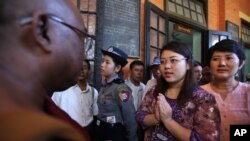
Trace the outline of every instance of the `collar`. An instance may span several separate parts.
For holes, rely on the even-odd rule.
[[[81,90],[80,86],[77,84],[76,84],[78,88],[79,88],[82,93],[88,93],[89,92],[91,88],[89,84],[87,82],[86,85],[86,89],[85,90]]]
[[[127,84],[135,87],[143,87],[142,83],[140,81],[139,86],[134,85],[131,80],[130,76],[129,76],[126,81]]]

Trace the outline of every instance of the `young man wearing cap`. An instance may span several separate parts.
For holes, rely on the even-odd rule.
[[[103,83],[100,90],[97,102],[98,104],[99,112],[97,116],[96,129],[96,136],[98,141],[110,140],[115,141],[137,141],[137,137],[136,133],[137,129],[137,123],[135,117],[135,108],[133,102],[133,98],[130,89],[119,76],[119,74],[124,66],[127,64],[127,54],[121,50],[115,47],[109,47],[108,50],[102,50],[103,56],[101,66],[101,74],[103,79],[102,81]]]
[[[155,56],[153,62],[150,66],[150,70],[152,74],[152,79],[148,80],[148,81],[145,88],[144,94],[144,96],[146,92],[155,85],[156,85],[158,77],[159,78],[160,78],[160,74],[161,76],[159,69],[160,62],[160,58],[159,56]]]

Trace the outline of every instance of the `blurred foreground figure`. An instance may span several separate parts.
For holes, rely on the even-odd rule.
[[[84,24],[78,11],[68,0],[24,0],[20,1],[12,0],[1,0],[0,5],[0,57],[0,141],[25,141],[68,140],[72,141],[81,140],[85,140],[83,136],[73,126],[68,123],[45,112],[48,95],[56,91],[64,90],[75,83],[82,67],[84,39],[87,35],[84,30]]]

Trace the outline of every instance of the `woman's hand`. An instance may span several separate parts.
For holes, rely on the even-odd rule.
[[[156,100],[153,100],[152,104],[154,117],[156,119],[157,123],[156,123],[157,125],[160,121],[159,109],[157,105]]]
[[[158,95],[157,100],[156,107],[158,107],[159,116],[162,122],[163,121],[172,120],[172,109],[168,102],[166,100],[164,95],[160,93],[159,92],[159,97]]]

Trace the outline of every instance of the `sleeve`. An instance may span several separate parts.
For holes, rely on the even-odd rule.
[[[145,97],[144,97],[142,102],[136,113],[136,120],[142,125],[143,125],[143,121],[146,116],[153,113],[152,104],[154,97],[153,98],[153,93],[154,89],[152,87],[145,95]]]
[[[97,103],[98,93],[96,89],[94,87],[94,99],[93,103],[94,101],[93,106],[93,114],[95,117],[98,113],[98,107]]]
[[[125,128],[126,128],[127,133],[129,141],[137,141],[137,123],[135,117],[135,107],[134,107],[132,94],[130,89],[127,85],[123,84],[119,84],[122,85],[117,87],[119,88],[116,89],[118,96],[119,105],[121,106],[121,112],[123,119]]]
[[[220,116],[218,108],[214,96],[211,95],[207,93],[208,94],[204,96],[206,97],[200,97],[197,103],[197,107],[196,112],[194,116],[194,124],[193,122],[194,127],[191,133],[190,140],[192,141],[201,140],[212,141],[216,141],[220,139]]]

